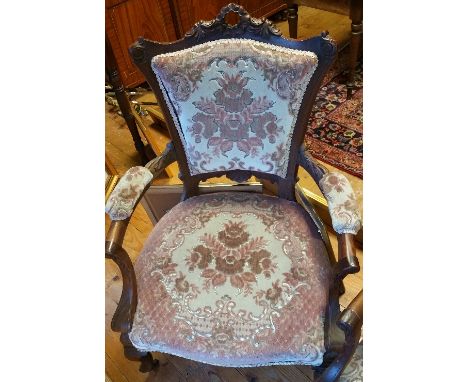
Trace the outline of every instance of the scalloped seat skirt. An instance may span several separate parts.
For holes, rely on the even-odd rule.
[[[135,347],[143,351],[163,352],[214,365],[237,367],[248,367],[277,364],[296,364],[321,365],[324,352],[324,318],[331,275],[329,261],[320,234],[309,216],[297,203],[266,195],[232,192],[223,192],[193,197],[175,206],[155,226],[135,264],[138,287],[138,305],[130,338]]]

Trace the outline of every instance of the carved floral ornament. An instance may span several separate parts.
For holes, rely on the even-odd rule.
[[[215,31],[222,31],[226,37],[234,37],[243,34],[247,31],[265,36],[269,34],[279,36],[283,33],[270,21],[266,19],[258,19],[250,16],[246,10],[242,6],[232,3],[230,3],[221,9],[220,12],[215,19],[208,21],[203,21],[197,22],[191,30],[186,33],[186,38],[192,37],[199,41],[202,38],[208,33],[212,33]],[[240,19],[238,23],[234,25],[230,25],[225,22],[225,16],[232,12],[238,14]]]

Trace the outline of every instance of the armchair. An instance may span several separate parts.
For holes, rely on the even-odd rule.
[[[360,270],[353,243],[353,236],[361,225],[352,189],[344,176],[324,171],[301,146],[307,121],[320,84],[336,53],[336,46],[326,33],[304,41],[287,40],[269,21],[254,19],[240,6],[231,3],[223,8],[215,20],[199,22],[184,38],[172,43],[158,43],[141,38],[129,49],[135,64],[144,75],[160,102],[172,139],[163,154],[143,167],[131,168],[122,178],[109,198],[105,208],[112,221],[106,240],[105,255],[116,262],[122,274],[123,292],[110,327],[120,333],[126,358],[141,361],[140,372],[157,370],[158,362],[150,352],[159,351],[214,365],[240,367],[295,364],[311,365],[321,374],[317,381],[336,381],[353,354],[358,343],[362,324],[362,293],[341,313],[338,302],[344,276]],[[122,246],[125,231],[134,209],[154,177],[175,160],[179,163],[180,177],[184,185],[182,201],[165,215],[155,226],[134,266]],[[318,184],[328,201],[333,224],[339,238],[338,262],[334,257],[326,230],[307,199],[295,186],[298,165],[305,168]],[[237,192],[219,192],[199,196],[198,183],[208,178],[221,175],[240,182],[254,175],[278,184],[278,196]],[[238,13],[240,20],[236,25],[227,25],[224,17],[230,12]]]

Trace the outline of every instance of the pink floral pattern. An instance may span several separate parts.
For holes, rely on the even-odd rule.
[[[113,220],[124,220],[131,216],[133,210],[143,191],[153,177],[152,173],[144,167],[138,166],[129,169],[122,177],[112,192],[106,204],[105,209],[109,216]]]
[[[187,156],[191,174],[239,169],[266,172],[285,177],[287,168],[292,131],[305,90],[316,68],[318,62],[315,53],[289,49],[245,39],[226,39],[199,45],[189,49],[153,57],[152,65],[160,84],[166,91],[164,95],[177,125]]]
[[[317,231],[309,226],[310,218],[296,203],[264,195],[232,192],[211,194],[191,198],[179,204],[166,214],[155,227],[135,265],[139,299],[133,327],[130,338],[138,350],[161,351],[212,364],[235,366],[250,366],[273,363],[284,364],[292,363],[321,365],[324,349],[324,337],[323,319],[328,296],[330,269],[325,248]]]
[[[206,233],[199,239],[203,244],[194,248],[192,253],[186,257],[186,263],[192,272],[196,267],[203,270],[200,276],[206,279],[203,284],[203,289],[207,290],[224,284],[228,279],[232,286],[241,290],[247,295],[253,291],[253,283],[257,283],[256,275],[262,274],[268,279],[276,268],[276,264],[272,262],[272,257],[271,253],[264,249],[268,245],[262,236],[249,239],[250,234],[246,230],[246,225],[241,222],[228,221],[223,230],[218,232],[218,236]]]
[[[357,234],[361,227],[361,217],[355,194],[347,178],[342,174],[335,172],[331,172],[324,175],[320,181],[319,186],[327,201],[333,227],[337,233],[348,233]]]

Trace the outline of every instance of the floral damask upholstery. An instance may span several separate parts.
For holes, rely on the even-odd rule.
[[[266,195],[237,192],[223,192],[193,197],[175,206],[155,226],[135,264],[138,288],[138,303],[130,338],[135,347],[143,351],[160,351],[215,365],[235,367],[277,364],[301,364],[318,365],[322,363],[324,348],[324,319],[331,273],[326,250],[317,229],[303,209],[297,203]]]
[[[336,172],[331,172],[325,174],[318,184],[328,203],[329,212],[331,217],[334,230],[338,233],[348,233],[357,234],[357,233],[361,227],[361,218],[355,194],[349,181],[344,175]]]
[[[133,210],[143,191],[153,177],[152,173],[146,167],[137,166],[129,169],[122,177],[112,192],[106,204],[105,209],[109,216],[113,220],[124,220],[131,216]]]
[[[158,55],[152,59],[152,66],[179,133],[187,158],[191,175],[209,172],[241,169],[259,171],[286,177],[292,133],[305,90],[318,64],[316,53],[280,47],[247,39],[221,39],[176,52]]]

